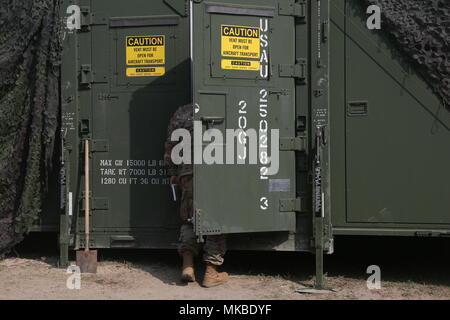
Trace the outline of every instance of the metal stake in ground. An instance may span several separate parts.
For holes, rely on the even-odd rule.
[[[89,198],[90,190],[89,181],[90,176],[89,165],[89,140],[85,140],[85,193],[84,202],[85,206],[84,210],[85,214],[85,249],[81,251],[77,251],[76,256],[76,263],[80,268],[80,273],[97,273],[97,250],[89,250],[90,234],[90,227],[89,223],[90,209],[90,196]]]

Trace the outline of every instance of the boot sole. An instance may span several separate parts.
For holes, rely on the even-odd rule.
[[[202,284],[202,286],[206,288],[210,288],[218,286],[223,284],[227,282],[227,280],[225,280],[221,282],[218,282],[210,284]]]
[[[183,282],[195,282],[195,276],[186,275],[182,275],[181,280]]]

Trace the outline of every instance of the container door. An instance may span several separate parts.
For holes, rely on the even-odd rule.
[[[163,1],[130,0],[125,2],[101,0],[81,2],[83,28],[77,32],[79,72],[80,136],[91,141],[91,179],[92,238],[96,247],[125,246],[157,247],[166,246],[175,241],[179,222],[178,214],[168,214],[177,212],[176,204],[170,197],[167,177],[163,163],[164,146],[169,120],[177,108],[191,102],[189,44],[189,19],[181,14]],[[81,235],[83,223],[82,209],[83,189],[82,185],[79,189],[80,217],[78,221]]]
[[[194,140],[194,222],[197,235],[295,230],[295,211],[299,205],[295,192],[295,76],[302,72],[303,64],[296,64],[295,49],[295,17],[288,12],[293,12],[293,1],[243,1],[231,0],[211,3],[192,1],[192,28],[193,82],[196,128]]]

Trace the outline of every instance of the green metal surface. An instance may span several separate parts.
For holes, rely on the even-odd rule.
[[[137,0],[118,2],[96,0],[79,2],[86,24],[80,31],[65,35],[65,62],[63,66],[63,101],[71,101],[63,105],[64,128],[66,135],[65,148],[70,151],[67,161],[71,164],[70,183],[67,187],[67,199],[71,193],[72,201],[67,203],[72,214],[71,233],[76,235],[71,244],[76,247],[84,246],[83,226],[84,220],[82,215],[84,192],[82,179],[84,175],[80,139],[91,139],[90,201],[91,205],[92,246],[97,247],[127,246],[131,247],[160,246],[139,242],[158,236],[168,247],[176,243],[179,221],[176,204],[170,198],[168,182],[162,162],[168,122],[177,107],[190,102],[189,49],[189,20],[181,16],[163,1],[150,1]],[[164,37],[164,59],[158,63],[139,64],[139,68],[165,67],[164,75],[131,77],[127,74],[129,55],[127,51],[127,37],[144,37],[153,36]],[[117,241],[116,235],[129,236]]]
[[[91,239],[93,248],[172,248],[176,245],[179,221],[178,207],[171,199],[164,170],[160,165],[168,120],[177,107],[193,100],[197,105],[196,119],[224,118],[213,126],[223,132],[226,128],[238,129],[240,116],[246,116],[246,128],[260,128],[260,105],[267,105],[268,129],[280,129],[280,172],[276,175],[261,179],[261,165],[195,165],[195,224],[198,235],[228,233],[229,249],[304,251],[317,250],[319,267],[322,267],[321,252],[333,252],[333,235],[371,235],[448,236],[450,232],[450,184],[449,114],[422,79],[412,70],[380,31],[368,31],[365,24],[367,16],[355,0],[331,0],[330,11],[331,21],[328,25],[328,1],[293,2],[288,0],[192,1],[192,17],[185,1],[156,1],[132,0],[125,2],[89,0],[75,2],[63,1],[62,10],[72,3],[80,4],[83,13],[82,30],[65,34],[61,84],[64,155],[62,189],[64,209],[61,220],[55,192],[48,200],[48,207],[35,231],[60,230],[61,255],[65,260],[67,248],[84,247],[82,208],[84,174],[81,139],[91,139]],[[229,25],[259,28],[268,19],[268,78],[255,71],[224,70],[221,65],[221,25]],[[164,34],[166,42],[165,74],[157,77],[126,77],[126,36],[144,36]],[[320,189],[313,185],[316,154],[320,154]],[[283,188],[271,193],[271,179],[282,184]],[[192,34],[192,74],[190,70],[190,34]],[[317,144],[316,139],[319,132],[325,140]],[[267,103],[261,95],[263,89],[267,90]],[[319,209],[314,214],[312,209],[318,202],[319,194]]]
[[[352,235],[358,228],[363,235],[365,229],[379,229],[382,236],[391,228],[395,234],[407,234],[407,229],[418,230],[449,229],[450,217],[450,170],[446,167],[450,161],[450,114],[423,81],[398,53],[393,44],[379,31],[371,31],[364,27],[367,16],[355,1],[332,1],[332,24],[331,39],[332,43],[331,84],[332,149],[331,153],[332,179],[332,209],[333,225],[341,234],[347,231]]]
[[[194,102],[198,111],[195,116],[197,120],[207,117],[224,117],[223,123],[213,127],[226,136],[225,130],[254,129],[259,135],[257,155],[258,164],[250,164],[251,150],[249,142],[244,153],[235,152],[234,164],[220,165],[195,164],[194,169],[194,182],[195,230],[198,235],[274,231],[295,231],[295,207],[283,209],[283,203],[296,200],[295,150],[288,148],[280,152],[280,171],[275,175],[267,175],[264,170],[268,167],[261,162],[261,153],[266,140],[270,140],[270,130],[278,129],[280,138],[296,138],[295,103],[295,85],[294,70],[286,65],[295,65],[295,16],[281,14],[280,8],[294,2],[267,0],[265,1],[244,1],[199,2],[193,4],[193,70]],[[240,28],[256,28],[261,39],[267,39],[267,44],[261,40],[256,51],[260,53],[260,66],[255,70],[225,70],[222,64],[230,59],[241,61],[253,61],[248,58],[230,58],[223,55],[225,40],[221,30],[222,26],[236,26]],[[239,156],[246,157],[246,164],[236,164]],[[279,182],[285,183],[284,187],[279,189],[270,187]],[[238,144],[237,140],[233,141],[225,140],[224,144]],[[270,156],[271,143],[268,143],[268,155]],[[260,130],[267,127],[267,133]],[[245,38],[235,37],[238,41]],[[208,127],[204,123],[203,131]]]

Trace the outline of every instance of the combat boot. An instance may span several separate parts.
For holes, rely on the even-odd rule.
[[[229,275],[225,272],[218,272],[217,269],[218,267],[212,264],[208,263],[207,262],[205,274],[203,282],[203,286],[208,288],[217,286],[222,284],[227,281]]]
[[[188,250],[184,250],[182,254],[183,264],[182,271],[181,280],[185,282],[194,282],[195,280],[194,267],[193,260],[194,262],[194,256],[193,252]]]

